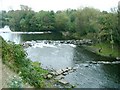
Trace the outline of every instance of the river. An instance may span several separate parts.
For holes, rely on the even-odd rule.
[[[65,76],[65,80],[70,83],[74,85],[78,88],[120,88],[120,62],[118,61],[111,60],[110,58],[107,58],[99,56],[85,49],[81,46],[76,45],[72,44],[58,43],[45,43],[46,40],[49,40],[58,42],[62,39],[61,35],[58,35],[50,33],[41,33],[35,34],[29,33],[31,34],[23,33],[13,33],[9,32],[7,33],[0,33],[0,34],[6,41],[10,41],[9,40],[14,42],[17,44],[21,44],[27,42],[34,44],[33,46],[25,48],[25,50],[28,54],[28,58],[29,58],[33,61],[40,61],[43,68],[48,69],[54,69],[56,70],[68,67],[75,67],[78,69],[74,72],[72,72]]]

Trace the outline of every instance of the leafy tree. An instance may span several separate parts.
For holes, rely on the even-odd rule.
[[[30,25],[29,22],[33,15],[34,15],[34,11],[33,11],[27,6],[21,5],[21,10],[12,11],[14,10],[8,11],[7,16],[9,19],[8,25],[9,25],[11,30],[16,31],[29,31],[30,27],[29,29]]]
[[[41,11],[37,13],[32,17],[31,21],[30,19],[30,24],[35,28],[32,28],[38,31],[44,31],[48,30],[46,31],[53,30],[54,30],[54,12],[53,11],[49,12],[45,11]]]
[[[14,10],[10,11],[9,11],[7,15],[9,19],[8,25],[9,25],[11,30],[16,31],[20,31],[20,24],[19,23],[22,17],[22,15],[20,11],[21,10],[12,11]]]
[[[118,25],[117,23],[118,29],[117,28],[118,37],[118,42],[120,46],[120,0],[118,3],[118,12],[117,10],[118,14]]]
[[[94,33],[95,31],[94,25],[95,23],[94,22],[98,21],[96,20],[98,15],[100,11],[95,9],[86,7],[87,8],[77,10],[76,14],[77,12],[75,24],[76,24],[76,32],[80,33],[80,36],[83,36],[88,34],[89,33]]]
[[[55,16],[55,26],[56,30],[61,31],[66,31],[67,29],[66,30],[67,26],[67,23],[69,19],[66,14],[65,12],[58,12],[60,13],[56,13]]]
[[[7,23],[8,19],[6,15],[8,13],[5,11],[0,11],[0,28],[3,28],[6,24],[7,26]]]

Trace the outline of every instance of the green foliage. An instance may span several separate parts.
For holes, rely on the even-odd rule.
[[[2,28],[6,25],[7,25],[8,20],[6,11],[0,11],[0,28]]]
[[[6,43],[1,37],[0,37],[2,40],[2,59],[3,63],[4,63],[8,66],[13,70],[19,74],[25,82],[28,82],[31,86],[38,87],[45,87],[44,76],[44,75],[48,73],[48,71],[44,70],[40,67],[40,63],[38,62],[33,62],[26,58],[26,54],[24,50],[21,45],[17,45],[11,42]],[[16,86],[16,84],[12,83],[15,84],[12,86]]]
[[[114,49],[112,51],[111,45],[107,42],[105,43],[96,44],[88,47],[95,49],[93,50],[98,50],[95,52],[103,56],[109,56],[116,57],[120,57],[119,50],[119,46],[114,44],[113,45]],[[101,52],[99,52],[99,50],[101,47]]]
[[[18,78],[14,76],[9,82],[8,85],[9,88],[22,88],[23,86],[23,82],[21,78]]]
[[[56,30],[61,31],[66,31],[67,30],[66,26],[67,27],[68,18],[65,12],[60,12],[62,13],[56,13],[55,16],[55,24]]]
[[[39,31],[45,31],[54,30],[54,12],[50,11],[52,12],[41,11],[37,13],[31,18],[33,19],[30,19],[30,24],[32,25],[31,30],[34,29],[32,30]]]
[[[1,14],[0,12],[0,16],[2,15],[1,22],[2,20],[2,27],[7,24],[9,25],[11,30],[16,31],[28,31],[26,32],[33,31],[31,32],[38,31],[50,31],[59,32],[61,33],[66,32],[70,33],[70,37],[73,36],[73,38],[79,39],[79,38],[87,36],[91,34],[92,36],[89,38],[93,39],[98,42],[103,42],[107,41],[109,42],[114,41],[114,43],[120,44],[120,39],[119,34],[120,36],[119,23],[120,15],[119,11],[120,11],[119,9],[118,12],[113,8],[109,13],[106,11],[102,11],[92,8],[86,7],[82,9],[78,9],[76,10],[70,9],[63,11],[56,11],[58,12],[50,11],[46,11],[40,10],[42,11],[36,12],[32,11],[30,7],[22,5],[21,6],[21,10],[17,10],[13,11],[13,10],[7,12],[3,11],[2,11],[3,13]],[[65,37],[69,37],[68,35]]]

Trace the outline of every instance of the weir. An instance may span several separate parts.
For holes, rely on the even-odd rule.
[[[10,26],[5,25],[7,26],[4,26],[4,28],[0,28],[0,33],[2,32],[6,33],[4,32],[12,32],[9,27]]]

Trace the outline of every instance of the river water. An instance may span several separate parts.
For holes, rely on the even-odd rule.
[[[78,88],[120,88],[120,62],[118,61],[112,60],[109,58],[102,57],[97,55],[93,53],[88,51],[81,46],[77,46],[73,44],[57,43],[49,43],[51,44],[45,43],[46,40],[57,41],[61,40],[62,39],[61,35],[59,35],[48,33],[42,34],[44,33],[39,34],[35,34],[29,33],[31,34],[23,33],[0,33],[0,34],[6,41],[10,41],[9,40],[14,42],[17,44],[21,44],[25,42],[28,42],[33,44],[33,46],[25,48],[25,50],[28,54],[28,58],[29,58],[33,61],[40,61],[43,68],[48,69],[53,69],[57,70],[66,68],[67,67],[75,67],[78,69],[74,72],[70,73],[69,74],[65,76],[65,80],[70,83],[74,85]]]

